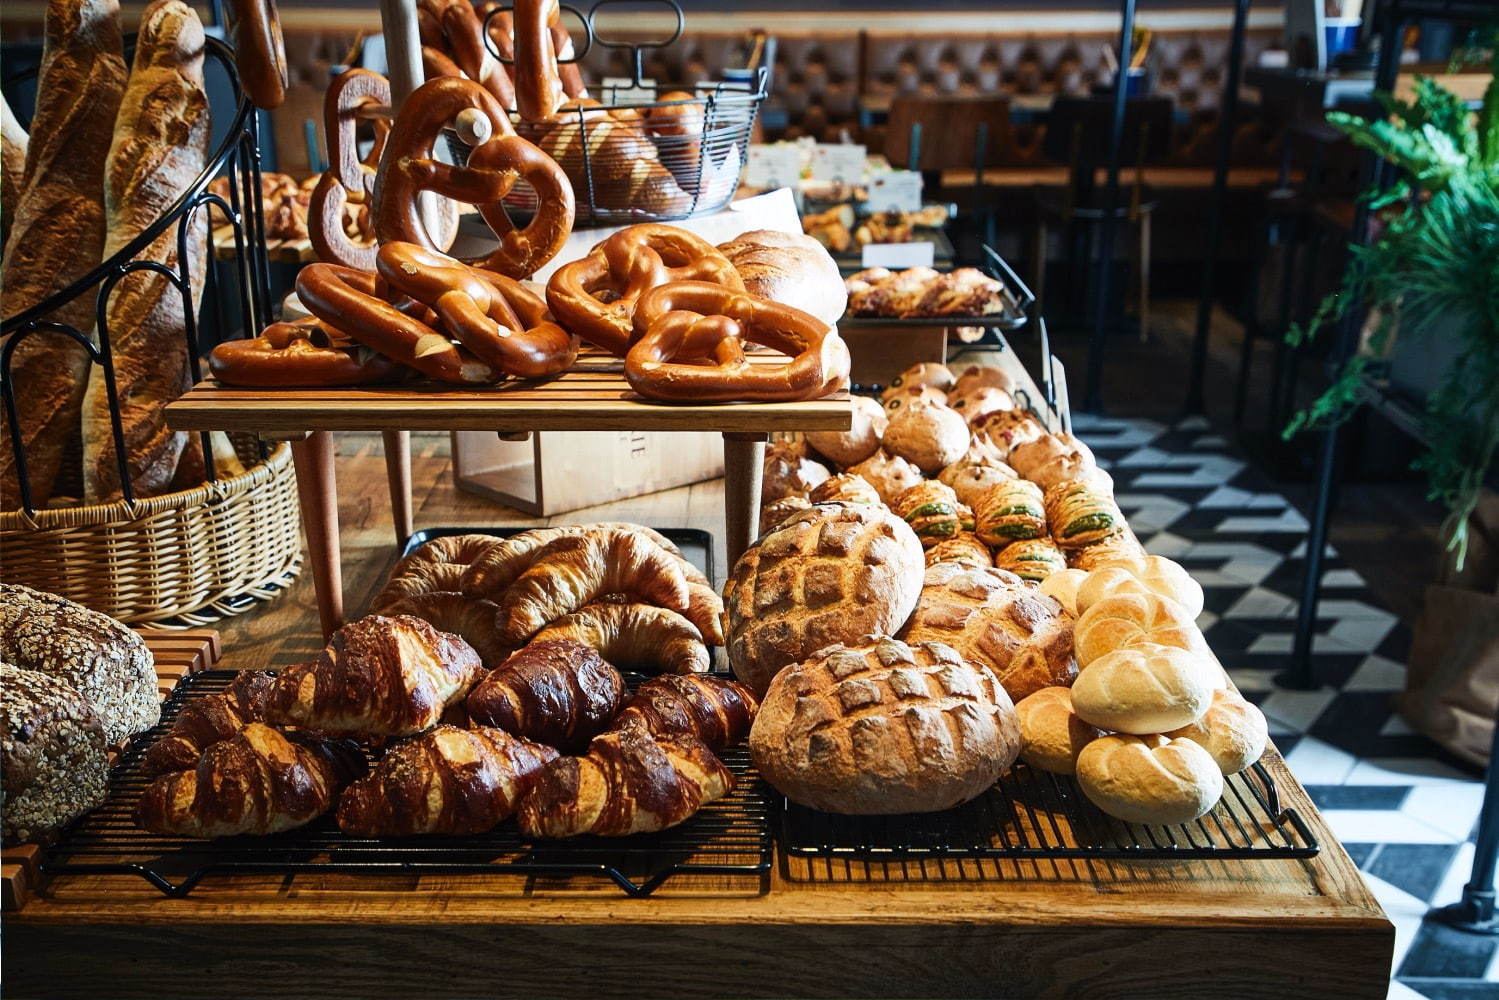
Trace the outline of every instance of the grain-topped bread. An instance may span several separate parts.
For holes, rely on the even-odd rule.
[[[0,662],[0,779],[3,783],[3,841],[5,845],[49,840],[72,820],[102,803],[106,793],[108,767],[104,731],[97,715],[77,690],[56,677]]]
[[[1108,735],[1085,746],[1077,760],[1077,778],[1084,795],[1105,813],[1128,822],[1167,825],[1190,822],[1209,812],[1223,794],[1223,776],[1210,755],[1197,744],[1187,739],[1171,739],[1158,735]]]
[[[888,634],[897,631],[910,616],[920,591],[924,563],[921,545],[909,527],[887,510],[863,505],[820,504],[789,518],[742,555],[724,589],[729,662],[737,678],[760,696],[777,672],[825,647],[873,633]]]
[[[1012,702],[987,672],[969,665],[953,650],[938,643],[909,644],[883,636],[865,636],[852,646],[836,645],[782,671],[772,683],[749,735],[753,760],[769,782],[792,800],[827,812],[863,815],[927,812],[950,808],[981,795],[1015,761],[1021,742]]]
[[[0,660],[56,677],[76,690],[98,715],[106,740],[112,745],[156,724],[161,716],[154,659],[141,637],[115,620],[69,600],[19,585],[0,584]]]
[[[999,569],[974,569],[954,563],[940,563],[927,569],[917,608],[901,637],[909,642],[938,642],[954,647],[967,662],[990,671],[1015,701],[1043,687],[1070,684],[1077,673],[1072,648],[1072,622],[1056,602],[1023,583],[1017,576]]]

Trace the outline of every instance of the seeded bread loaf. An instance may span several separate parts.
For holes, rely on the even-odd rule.
[[[851,646],[837,645],[787,669],[774,680],[749,735],[753,760],[769,782],[792,800],[827,812],[862,815],[928,812],[950,808],[981,795],[1019,755],[1019,726],[1010,699],[988,673],[965,662],[954,650],[939,643],[908,644],[888,637],[864,636]]]
[[[107,758],[104,731],[97,715],[78,691],[58,678],[0,662],[0,765],[3,781],[3,844],[46,841],[77,817],[103,802],[107,783]]]

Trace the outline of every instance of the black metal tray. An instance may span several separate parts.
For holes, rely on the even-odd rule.
[[[715,581],[714,568],[713,539],[709,532],[699,529],[675,528],[651,528],[678,546],[685,558],[703,572],[710,582]],[[437,527],[417,530],[408,537],[402,550],[402,556],[407,555],[435,538],[467,534],[485,534],[500,537],[507,537],[551,526],[532,525],[528,526],[505,526]]]
[[[929,814],[855,817],[826,814],[779,798],[779,841],[788,855],[874,862],[950,859],[1255,859],[1312,857],[1321,847],[1298,811],[1281,805],[1273,778],[1260,762],[1247,771],[1226,779],[1223,798],[1211,813],[1192,823],[1171,827],[1130,824],[1105,815],[1085,799],[1073,778],[1056,776],[1019,763],[982,797],[955,809]]]
[[[680,825],[658,833],[618,838],[581,837],[552,842],[526,840],[511,819],[490,832],[477,836],[369,839],[344,836],[329,815],[301,829],[266,837],[237,837],[206,841],[161,836],[137,828],[132,817],[136,802],[150,780],[142,772],[141,761],[146,748],[165,733],[188,702],[224,690],[237,672],[214,670],[185,677],[163,705],[161,724],[134,739],[112,769],[106,802],[71,826],[46,853],[40,869],[46,874],[125,874],[141,876],[169,897],[185,897],[208,875],[263,874],[504,874],[533,878],[601,877],[611,881],[630,897],[646,897],[669,879],[697,876],[743,876],[723,892],[767,892],[772,855],[769,809],[764,787],[743,744],[719,756],[736,776],[736,790]]]

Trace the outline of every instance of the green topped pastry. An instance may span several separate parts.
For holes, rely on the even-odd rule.
[[[976,532],[980,539],[992,547],[1001,548],[1015,541],[1043,537],[1048,533],[1044,502],[1040,488],[1027,480],[1013,479],[996,485],[981,497],[974,511],[976,518]]]
[[[943,540],[955,536],[961,529],[960,505],[952,489],[939,481],[927,480],[911,487],[900,494],[893,505],[894,512],[909,524],[926,549]]]
[[[1126,530],[1125,518],[1111,495],[1092,484],[1081,481],[1067,481],[1052,487],[1045,495],[1045,510],[1051,529],[1053,540],[1063,549],[1079,549],[1098,543]]]
[[[1061,551],[1049,538],[1037,538],[1014,542],[1003,549],[997,556],[995,562],[997,568],[1007,570],[1028,581],[1038,583],[1054,573],[1067,569],[1066,560]]]

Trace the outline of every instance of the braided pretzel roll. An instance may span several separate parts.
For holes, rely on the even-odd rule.
[[[315,318],[270,324],[258,337],[222,343],[214,348],[209,359],[210,370],[220,382],[230,385],[264,387],[293,387],[359,385],[387,381],[399,376],[402,366],[377,353],[361,347],[349,348],[336,331],[331,331]]]
[[[524,378],[542,377],[565,371],[576,357],[578,341],[552,322],[541,299],[512,279],[467,266],[457,260],[409,243],[394,242],[383,245],[377,255],[377,271],[390,287],[433,309],[445,330],[484,361],[508,375]]]
[[[559,72],[558,53],[553,28],[561,29],[561,12],[558,0],[516,0],[513,10],[514,60],[513,68],[517,108],[523,121],[537,122],[552,119],[567,97]]]
[[[227,9],[228,31],[234,45],[236,63],[244,90],[256,107],[268,111],[278,108],[284,100],[288,77],[283,39],[275,0],[230,0]]]
[[[366,271],[373,270],[376,246],[356,244],[345,231],[344,220],[348,204],[366,204],[372,194],[374,175],[358,157],[356,135],[358,110],[369,103],[389,106],[391,98],[389,83],[385,77],[368,70],[356,68],[347,71],[335,79],[326,92],[324,103],[324,126],[330,168],[319,180],[313,192],[309,207],[309,237],[320,260]],[[389,128],[377,132],[376,149],[370,154],[377,165]]]
[[[564,326],[591,343],[620,357],[625,357],[634,341],[632,322],[638,300],[648,290],[664,283],[690,280],[711,282],[742,293],[744,282],[732,263],[706,240],[685,230],[664,224],[650,223],[624,228],[593,247],[587,255],[558,269],[547,286],[547,299],[553,313]]]
[[[626,357],[625,374],[632,388],[647,398],[672,401],[721,402],[736,400],[788,401],[821,397],[845,384],[850,371],[850,355],[835,329],[806,312],[709,283],[686,281],[657,286],[641,296],[633,320],[640,338]],[[752,365],[743,357],[746,342],[768,346],[792,359],[781,365]],[[712,366],[677,360],[706,356],[713,358]]]
[[[375,294],[375,275],[332,264],[316,263],[307,265],[298,275],[296,286],[299,299],[313,315],[375,351],[440,381],[465,385],[489,384],[500,380],[502,373],[417,318],[410,316]]]

